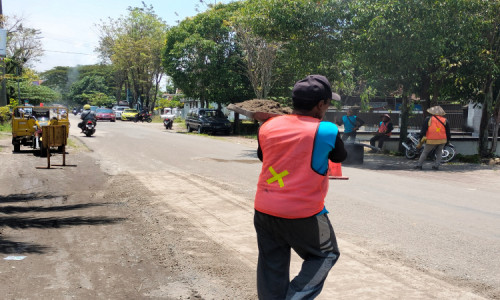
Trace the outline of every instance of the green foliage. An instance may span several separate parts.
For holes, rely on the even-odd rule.
[[[372,87],[368,86],[361,94],[360,96],[361,98],[361,112],[366,112],[370,111],[370,105],[369,107],[370,98],[372,98],[376,93],[376,89],[375,91]]]
[[[39,59],[43,54],[42,41],[41,43],[42,34],[39,29],[28,27],[24,19],[16,16],[7,16],[4,20],[2,15],[2,28],[7,30],[6,60],[5,69],[6,74],[23,74],[23,69]]]
[[[86,103],[90,103],[92,105],[100,107],[112,107],[112,105],[116,102],[114,98],[100,92],[97,92],[90,95],[86,95],[87,98],[88,96],[88,102]]]
[[[105,83],[105,78],[101,76],[97,75],[87,75],[82,78],[71,85],[68,96],[72,101],[81,105],[87,104],[92,101],[100,101],[103,99],[102,95],[106,96],[108,91],[108,87]]]
[[[11,119],[10,106],[4,106],[0,107],[0,124],[4,125],[4,123],[8,123]]]
[[[40,75],[43,80],[42,86],[47,86],[60,93],[64,99],[70,98],[71,99],[76,98],[77,102],[80,97],[75,92],[71,93],[71,88],[73,84],[82,80],[86,77],[100,77],[101,79],[99,90],[109,96],[113,96],[118,88],[115,79],[117,75],[113,67],[108,65],[85,65],[81,66],[71,67],[58,66],[50,70],[44,72]],[[84,93],[89,91],[80,91]]]
[[[12,126],[10,122],[1,123],[0,121],[0,132],[12,132]]]
[[[218,5],[213,9],[181,22],[178,26],[171,28],[167,33],[165,46],[163,52],[163,64],[167,73],[172,79],[176,87],[180,88],[187,97],[201,100],[204,106],[208,106],[209,101],[224,104],[249,99],[252,92],[247,78],[243,76],[244,72],[241,52],[234,40],[234,35],[227,21],[240,4],[234,3],[226,5]]]
[[[121,76],[122,81],[127,81],[133,95],[135,101],[141,98],[141,102],[145,102],[145,106],[149,107],[150,102],[156,100],[156,90],[164,73],[161,61],[161,50],[164,44],[164,39],[167,26],[163,20],[156,15],[152,6],[146,6],[143,1],[143,7],[129,7],[127,16],[122,16],[116,20],[112,20],[107,24],[102,24],[98,27],[101,32],[101,38],[98,50],[103,58],[111,62]]]
[[[291,97],[269,97],[269,100],[275,101],[279,103],[281,106],[286,107],[292,107],[292,101]]]
[[[242,8],[241,13],[246,23],[250,25],[255,34],[260,35],[271,41],[279,41],[283,43],[278,55],[275,71],[277,80],[270,96],[289,96],[291,88],[296,81],[310,74],[322,74],[337,85],[344,80],[341,74],[343,70],[341,62],[348,57],[350,50],[345,48],[343,38],[344,32],[347,24],[346,20],[347,16],[345,5],[349,2],[332,0],[320,1],[298,0],[251,0]]]
[[[7,88],[9,96],[18,100],[20,95],[21,104],[26,100],[28,100],[29,104],[35,105],[39,105],[41,103],[51,103],[56,101],[61,100],[61,94],[55,91],[48,87],[44,86],[34,85],[30,82],[24,81],[18,83],[11,80],[7,80]]]
[[[185,105],[178,100],[175,100],[175,98],[170,100],[171,99],[162,98],[157,101],[157,105],[155,109],[172,108],[183,108],[184,106]]]

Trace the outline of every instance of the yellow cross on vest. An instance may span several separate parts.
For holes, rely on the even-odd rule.
[[[436,132],[440,132],[441,128],[439,127],[437,127],[436,130]]]
[[[270,184],[276,181],[278,181],[280,188],[284,187],[283,177],[288,175],[290,173],[286,170],[278,174],[272,167],[269,167],[269,170],[273,176],[273,177],[267,180],[267,183]]]

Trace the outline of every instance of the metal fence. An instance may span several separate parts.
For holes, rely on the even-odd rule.
[[[450,130],[463,130],[465,126],[465,121],[464,114],[459,112],[451,112],[446,114],[445,118],[446,117],[450,125]],[[378,113],[367,112],[369,113],[356,113],[356,116],[361,119],[365,122],[364,126],[367,128],[377,128],[382,118],[380,117],[384,114]],[[424,120],[424,116],[421,112],[416,114],[411,114],[408,123],[408,129],[416,130],[420,129]],[[346,112],[335,111],[327,111],[325,118],[326,120],[335,123],[339,123],[344,115],[346,115]],[[392,122],[395,127],[400,125],[400,113],[387,113],[391,118]]]

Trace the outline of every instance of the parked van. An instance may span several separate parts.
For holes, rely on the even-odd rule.
[[[224,114],[220,110],[204,108],[198,108],[190,110],[186,117],[185,122],[188,132],[195,130],[199,133],[209,132],[213,134],[218,133],[222,133],[228,135],[231,133],[231,123]]]

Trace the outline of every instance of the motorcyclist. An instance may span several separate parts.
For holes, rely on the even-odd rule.
[[[95,128],[96,124],[96,118],[95,113],[91,111],[91,106],[87,104],[82,108],[84,108],[83,112],[82,112],[80,117],[82,121],[82,122],[79,123],[78,126],[82,131],[83,132],[84,125],[87,121],[91,120],[93,123]]]
[[[139,121],[144,121],[146,120],[149,113],[148,109],[144,108],[136,115],[136,120]]]

